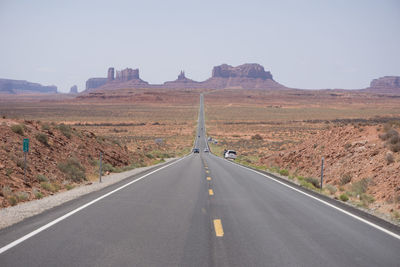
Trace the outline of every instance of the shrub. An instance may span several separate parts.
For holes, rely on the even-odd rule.
[[[320,188],[320,181],[318,179],[310,177],[306,177],[308,178],[305,178],[305,181],[312,184],[315,188]]]
[[[72,134],[72,130],[70,126],[68,125],[66,125],[62,123],[62,124],[59,125],[58,128],[63,135],[70,139]]]
[[[340,185],[344,185],[350,183],[352,179],[352,177],[351,173],[348,172],[348,173],[342,175],[342,178],[341,176],[339,183],[340,181]]]
[[[18,202],[17,198],[15,197],[17,196],[11,195],[13,196],[9,196],[8,199],[9,203],[13,206],[15,206]]]
[[[374,196],[372,196],[364,193],[360,195],[360,199],[364,205],[365,206],[369,207],[367,206],[375,201],[376,200],[372,197]]]
[[[289,175],[289,171],[285,169],[281,169],[279,172],[280,175],[287,176]]]
[[[106,163],[102,164],[102,174],[104,174],[106,172],[115,172],[115,168],[109,163]]]
[[[253,140],[263,140],[262,136],[258,134],[254,135],[250,138]]]
[[[395,153],[400,151],[400,141],[399,143],[393,144],[390,145],[390,150]]]
[[[351,185],[351,191],[355,193],[356,195],[360,195],[366,192],[367,191],[370,180],[371,179],[365,178],[364,178],[359,181],[355,182]]]
[[[394,162],[394,157],[392,153],[388,152],[387,152],[385,156],[385,158],[387,162],[387,164],[390,164]]]
[[[48,182],[48,180],[46,176],[41,174],[38,174],[37,176],[37,180],[40,182]]]
[[[34,194],[37,199],[39,199],[43,198],[44,195],[42,195],[44,194],[39,191],[38,191]]]
[[[48,182],[41,182],[40,184],[43,189],[47,191],[54,192],[56,192],[57,191],[53,184],[52,184]]]
[[[48,130],[46,131],[50,130],[50,125],[47,123],[43,123],[41,126],[42,130]]]
[[[11,126],[11,130],[15,133],[19,134],[20,135],[24,135],[24,127],[20,124],[16,124],[18,125],[13,125]]]
[[[48,142],[48,138],[46,134],[42,133],[40,133],[35,136],[38,141],[47,146],[49,146]]]
[[[70,190],[74,188],[76,186],[68,184],[64,187],[68,190]]]
[[[19,203],[19,201],[25,201],[29,198],[29,194],[26,192],[17,192],[15,195]]]
[[[305,180],[301,180],[303,181],[300,181],[300,185],[303,187],[307,188],[311,190],[315,190],[316,189],[312,183],[306,182]]]
[[[86,180],[85,169],[76,158],[73,157],[68,159],[66,161],[58,164],[58,168],[64,173],[66,174],[67,178],[75,182],[79,182],[83,180]]]
[[[341,201],[345,202],[349,200],[349,197],[345,194],[341,194],[339,198],[340,198]]]
[[[332,185],[328,184],[324,187],[329,191],[329,192],[331,195],[335,194],[337,191],[336,187]]]

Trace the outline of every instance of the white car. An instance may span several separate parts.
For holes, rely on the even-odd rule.
[[[232,160],[236,159],[237,155],[236,156],[236,151],[232,150],[227,150],[224,155],[224,158],[229,159],[234,159]]]

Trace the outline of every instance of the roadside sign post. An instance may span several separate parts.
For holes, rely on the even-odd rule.
[[[100,156],[99,169],[99,181],[101,184],[102,180],[102,152],[100,152]]]
[[[28,138],[24,138],[23,140],[23,144],[24,160],[24,181],[27,182],[26,177],[27,161],[27,154],[29,151],[29,140]]]
[[[320,188],[322,191],[323,185],[323,180],[324,166],[324,157],[322,157],[321,168],[321,184]]]

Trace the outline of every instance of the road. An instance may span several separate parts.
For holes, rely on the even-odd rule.
[[[0,266],[400,266],[400,240],[398,235],[331,206],[268,177],[203,151],[206,147],[203,102],[201,97],[198,125],[198,136],[194,145],[200,148],[201,154],[191,154],[157,170],[129,178],[125,181],[67,203],[42,214],[0,231]]]

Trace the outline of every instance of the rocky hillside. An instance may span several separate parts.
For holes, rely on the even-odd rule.
[[[317,131],[307,139],[295,146],[285,151],[275,153],[261,159],[262,164],[269,166],[278,166],[281,170],[285,170],[294,177],[314,177],[307,180],[315,184],[319,183],[320,174],[321,158],[325,157],[325,182],[337,197],[343,196],[345,202],[347,197],[364,206],[374,203],[376,209],[380,208],[386,209],[397,214],[400,209],[400,146],[399,125],[395,124],[368,126],[357,124],[354,125],[338,126],[330,129]]]
[[[40,84],[36,83],[32,83],[27,81],[21,80],[4,79],[0,79],[0,94],[5,94],[36,93],[57,93],[57,87],[55,86],[44,86]]]
[[[77,130],[67,125],[43,123],[35,121],[16,121],[2,118],[0,122],[0,207],[5,207],[17,204],[18,202],[41,198],[47,195],[52,194],[60,190],[68,190],[78,184],[85,183],[98,176],[98,161],[100,152],[103,153],[104,172],[117,171],[134,167],[131,162],[138,162],[135,157],[126,147],[122,147],[117,140],[111,140],[98,136],[91,132]],[[24,138],[30,138],[30,148],[27,157],[27,175],[24,181],[24,156],[22,143]]]

